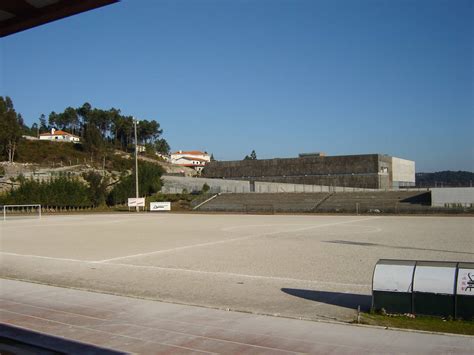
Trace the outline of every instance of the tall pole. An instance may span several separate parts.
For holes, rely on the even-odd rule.
[[[136,172],[135,177],[136,197],[136,212],[139,212],[138,200],[139,196],[138,176],[138,151],[137,132],[137,120],[133,117],[134,127],[135,149],[135,168]]]

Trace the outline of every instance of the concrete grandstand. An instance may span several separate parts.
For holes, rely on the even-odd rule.
[[[441,212],[431,206],[431,195],[429,191],[363,191],[359,192],[334,192],[312,193],[258,193],[222,194],[200,206],[197,210],[204,211],[227,212],[262,213],[357,213],[418,213]]]

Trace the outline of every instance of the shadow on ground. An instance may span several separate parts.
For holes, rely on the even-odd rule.
[[[334,292],[324,291],[306,290],[302,289],[282,288],[283,292],[293,296],[302,298],[314,301],[338,306],[352,309],[356,310],[360,304],[361,311],[369,311],[371,307],[371,295],[365,295],[349,293]]]
[[[121,355],[126,353],[96,346],[68,339],[26,329],[4,324],[0,324],[0,354],[39,354],[43,355],[82,354]]]

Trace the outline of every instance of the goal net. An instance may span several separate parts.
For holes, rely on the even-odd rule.
[[[2,219],[4,220],[16,218],[41,218],[41,204],[22,204],[20,205],[6,205],[0,206],[2,214]]]

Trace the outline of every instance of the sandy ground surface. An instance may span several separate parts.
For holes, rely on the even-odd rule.
[[[25,280],[54,285],[216,308],[309,319],[353,320],[358,304],[365,310],[370,306],[371,283],[374,264],[381,258],[433,260],[474,261],[474,217],[416,217],[245,215],[153,214],[123,214],[97,215],[46,216],[41,219],[14,219],[0,222],[1,277]]]
[[[234,312],[130,298],[9,280],[0,280],[2,292],[0,299],[0,319],[9,325],[0,329],[3,336],[8,335],[19,341],[28,340],[30,344],[49,347],[64,353],[86,353],[83,348],[81,352],[76,344],[64,343],[64,339],[71,341],[82,342],[101,347],[101,349],[89,349],[88,353],[104,353],[104,348],[127,352],[150,354],[195,354],[204,353],[237,354],[292,354],[301,353],[324,354],[470,354],[474,345],[474,337],[420,333],[324,322],[315,322]],[[43,333],[41,337],[33,337],[29,332],[19,331],[17,327]],[[45,337],[44,333],[58,338]]]

